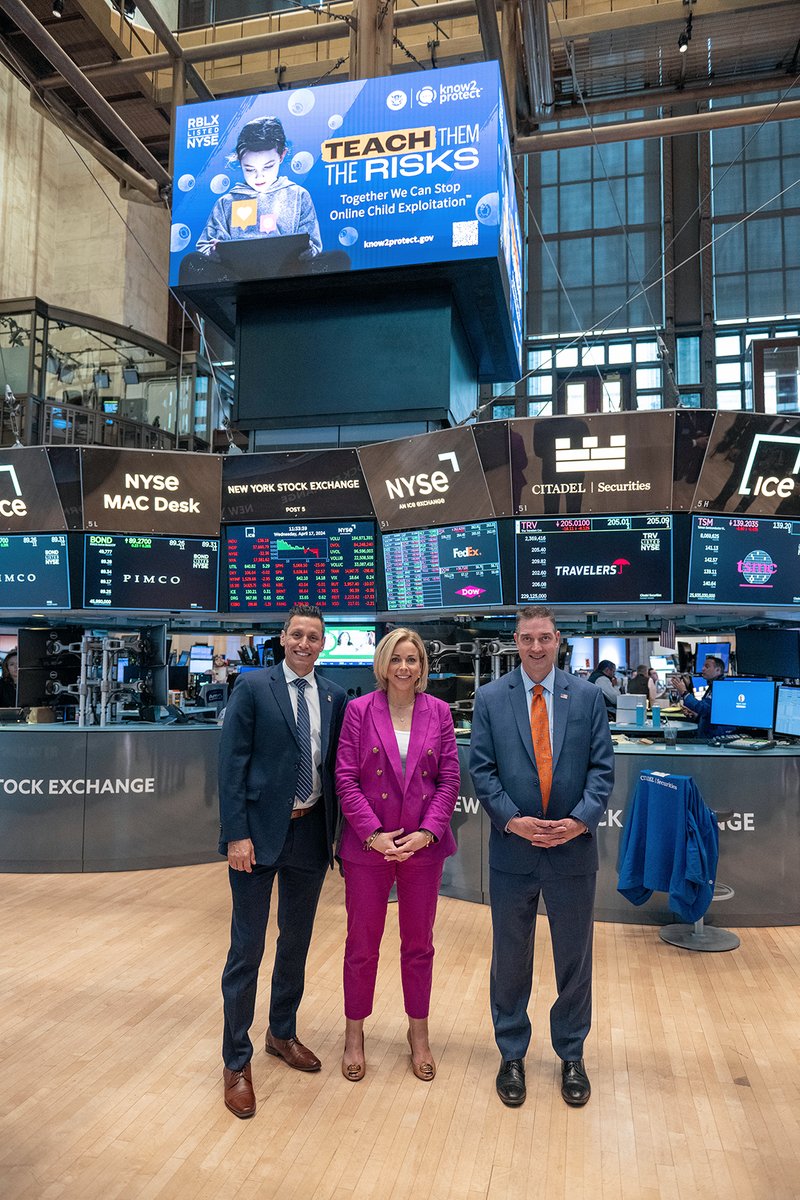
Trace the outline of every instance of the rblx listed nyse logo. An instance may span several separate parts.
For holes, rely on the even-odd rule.
[[[186,143],[187,149],[215,147],[219,144],[220,130],[219,125],[220,119],[218,113],[188,118],[187,127],[187,139]]]

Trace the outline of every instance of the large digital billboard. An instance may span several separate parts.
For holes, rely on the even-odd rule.
[[[591,605],[605,603],[671,603],[673,599],[672,564],[672,519],[669,515],[629,516],[607,517],[571,517],[517,520],[515,524],[517,591],[517,604],[542,603]]]
[[[489,62],[446,68],[425,76],[382,77],[184,105],[176,109],[170,284],[188,285],[501,257],[508,279],[514,336],[519,351],[522,333],[521,241],[506,127],[499,117],[502,101],[497,63]]]
[[[741,607],[792,606],[800,603],[800,520],[781,520],[743,516],[695,516],[692,522],[688,601],[692,604],[733,604]]]

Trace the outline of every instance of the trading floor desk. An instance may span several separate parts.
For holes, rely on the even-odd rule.
[[[145,726],[100,728],[52,726],[10,726],[0,729],[0,848],[0,871],[35,872],[126,870],[194,864],[218,860],[217,757],[220,731],[217,727]],[[615,746],[616,782],[604,822],[598,832],[600,862],[595,916],[602,921],[662,924],[670,920],[665,896],[655,895],[644,907],[633,907],[616,892],[616,864],[625,811],[642,769],[691,775],[720,821],[719,885],[726,899],[713,903],[707,919],[731,926],[800,925],[800,746],[758,752],[723,749],[684,743],[674,749],[631,742]],[[468,743],[459,740],[462,786],[452,824],[460,852],[445,862],[442,893],[475,902],[488,902],[487,820],[474,795],[467,768]]]

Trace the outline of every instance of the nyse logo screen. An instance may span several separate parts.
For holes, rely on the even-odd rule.
[[[515,525],[517,603],[571,603],[584,605],[598,603],[671,603],[673,596],[672,571],[672,518],[666,515],[644,516],[574,517],[516,520]]]

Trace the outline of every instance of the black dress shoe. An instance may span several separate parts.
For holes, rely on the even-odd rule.
[[[502,1102],[507,1106],[514,1107],[522,1105],[526,1098],[525,1070],[523,1059],[503,1060],[496,1079],[496,1090]]]
[[[562,1076],[561,1093],[564,1100],[570,1106],[579,1107],[585,1105],[590,1098],[591,1090],[590,1083],[585,1071],[583,1059],[562,1061]]]

